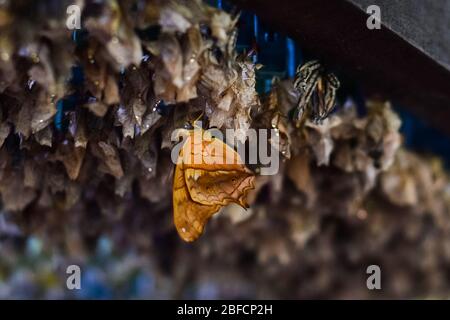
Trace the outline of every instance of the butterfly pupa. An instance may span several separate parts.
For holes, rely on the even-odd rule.
[[[232,203],[236,203],[244,208],[248,207],[246,200],[248,192],[254,188],[254,174],[245,165],[237,152],[218,138],[213,137],[206,131],[199,128],[187,130],[187,136],[184,140],[184,144],[180,150],[175,170],[173,185],[173,206],[174,222],[178,233],[183,240],[189,242],[195,241],[203,232],[207,221],[222,207]]]

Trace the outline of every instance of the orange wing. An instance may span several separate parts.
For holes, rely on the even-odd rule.
[[[207,205],[215,204],[224,206],[232,202],[237,203],[246,209],[248,207],[245,201],[248,191],[254,188],[253,183],[254,177],[251,172],[234,170],[226,171],[221,170],[217,171],[210,171],[198,169],[185,169],[185,178],[187,187],[190,195],[193,200],[199,203]]]
[[[247,208],[246,200],[247,192],[254,188],[254,175],[243,163],[237,152],[218,139],[214,138],[203,140],[193,134],[205,131],[196,129],[191,131],[179,154],[182,160],[175,168],[173,191],[174,221],[178,232],[182,239],[189,242],[195,240],[203,233],[204,227],[209,218],[223,206],[233,202]]]

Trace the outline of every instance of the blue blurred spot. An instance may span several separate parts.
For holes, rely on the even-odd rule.
[[[77,46],[82,47],[80,46],[84,46],[87,44],[88,34],[89,34],[87,30],[85,29],[74,29],[72,33],[72,40],[76,45]]]
[[[72,86],[77,87],[82,86],[85,80],[84,73],[84,72],[81,66],[75,65],[71,67],[71,77],[69,81],[69,82]]]
[[[26,244],[26,251],[27,255],[34,257],[38,256],[41,253],[43,245],[41,240],[39,238],[32,236],[28,238]]]
[[[108,256],[112,253],[113,245],[112,241],[106,236],[101,236],[98,240],[97,245],[97,249],[96,247],[97,253],[98,255],[104,257]]]
[[[57,130],[60,131],[66,131],[69,123],[68,119],[66,119],[66,112],[75,110],[76,105],[79,98],[79,96],[75,94],[72,95],[68,96],[67,96],[57,101],[56,107],[57,109],[54,120],[54,124]]]
[[[82,268],[81,277],[81,290],[75,290],[75,294],[77,298],[82,299],[112,299],[113,297],[112,291],[106,282],[105,274],[102,271],[95,267],[86,267]]]

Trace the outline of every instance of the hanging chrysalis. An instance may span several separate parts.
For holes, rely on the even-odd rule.
[[[295,111],[295,120],[300,124],[305,117],[309,118],[314,122],[320,123],[329,116],[335,105],[336,93],[341,83],[333,73],[326,73],[322,65],[316,60],[314,60],[298,66],[294,83],[295,88],[300,91],[300,98]]]

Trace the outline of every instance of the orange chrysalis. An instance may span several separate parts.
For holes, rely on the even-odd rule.
[[[174,221],[177,231],[183,240],[189,242],[195,241],[203,232],[206,223],[212,215],[222,207],[233,202],[247,208],[246,198],[249,191],[254,188],[254,174],[245,165],[236,151],[219,139],[211,136],[207,131],[198,128],[187,132],[187,136],[179,154],[174,176],[173,189],[173,199]]]

